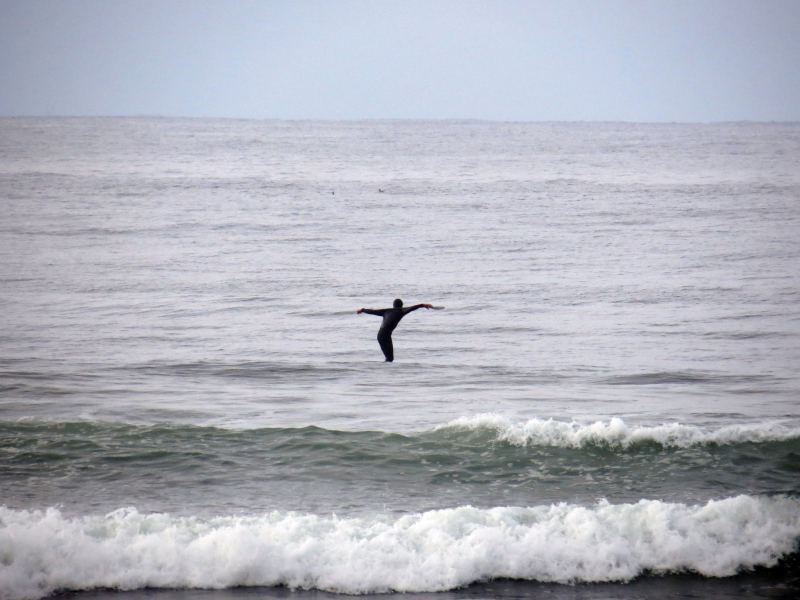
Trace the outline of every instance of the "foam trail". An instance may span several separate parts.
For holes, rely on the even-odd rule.
[[[709,428],[673,423],[654,426],[629,426],[620,418],[612,418],[608,421],[599,421],[589,424],[535,418],[522,422],[514,422],[497,414],[480,414],[452,420],[436,430],[491,431],[498,440],[517,445],[533,445],[577,448],[589,445],[605,445],[625,447],[641,443],[655,443],[668,447],[686,447],[703,444],[726,444],[781,441],[800,439],[800,427],[778,422],[728,425],[716,428]]]
[[[525,508],[501,507],[489,509],[461,507],[398,517],[343,518],[275,512],[256,516],[235,516],[207,519],[143,513],[124,508],[104,516],[65,517],[58,510],[22,511],[0,508],[0,595],[9,600],[38,599],[58,590],[166,588],[216,588],[281,585],[346,593],[442,591],[493,578],[513,578],[551,582],[627,581],[646,571],[657,573],[692,571],[711,577],[723,577],[757,565],[772,566],[785,554],[793,552],[800,534],[800,498],[739,496],[697,506],[641,500],[637,503],[613,505],[603,501],[591,507],[563,504]]]

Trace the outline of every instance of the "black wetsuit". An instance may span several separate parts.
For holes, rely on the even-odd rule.
[[[377,336],[377,339],[384,354],[387,362],[392,362],[394,358],[391,334],[405,315],[424,306],[422,303],[408,307],[377,309],[364,309],[363,312],[374,315],[381,316],[383,320]]]

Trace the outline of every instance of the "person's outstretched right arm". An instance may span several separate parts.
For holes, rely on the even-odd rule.
[[[424,308],[428,309],[432,308],[432,304],[422,303],[424,304],[419,304],[408,307],[403,309],[403,314],[407,314],[411,312],[420,308]]]
[[[365,313],[382,317],[388,309],[374,309],[360,308],[356,313],[359,314]]]

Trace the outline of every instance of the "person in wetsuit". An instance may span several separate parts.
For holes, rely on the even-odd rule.
[[[384,354],[386,363],[394,361],[393,345],[391,335],[393,331],[405,315],[420,308],[424,308],[428,309],[433,308],[431,304],[419,304],[404,308],[403,303],[401,299],[395,299],[393,303],[393,308],[377,309],[370,309],[362,308],[357,311],[357,314],[365,313],[383,317],[382,323],[377,336],[377,339]]]

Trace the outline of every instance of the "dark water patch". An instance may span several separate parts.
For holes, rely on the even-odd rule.
[[[84,393],[88,391],[102,391],[108,393],[127,393],[118,385],[111,388],[100,374],[92,372],[87,369],[76,371],[67,371],[54,364],[45,366],[38,370],[14,368],[16,364],[22,364],[22,360],[18,363],[7,361],[5,365],[0,362],[0,398],[36,398],[68,396]]]
[[[794,333],[778,331],[734,331],[730,332],[705,332],[701,336],[709,339],[730,340],[748,340],[768,338],[796,337]]]
[[[737,384],[775,382],[775,377],[763,375],[733,374],[696,370],[687,370],[685,371],[674,371],[652,372],[613,376],[600,379],[597,381],[610,385],[628,386],[645,385],[660,385],[664,384],[677,385],[706,384]]]
[[[714,380],[714,376],[710,374],[697,371],[677,371],[673,372],[657,372],[615,376],[604,379],[603,382],[612,385],[645,385],[668,384],[690,384],[708,382]]]
[[[260,361],[237,361],[233,362],[213,361],[179,362],[159,361],[153,361],[148,363],[130,365],[118,370],[138,374],[170,377],[175,376],[202,376],[218,378],[236,378],[274,380],[282,380],[298,378],[320,378],[325,379],[336,378],[352,372],[353,368],[342,366],[331,367],[300,363]]]

